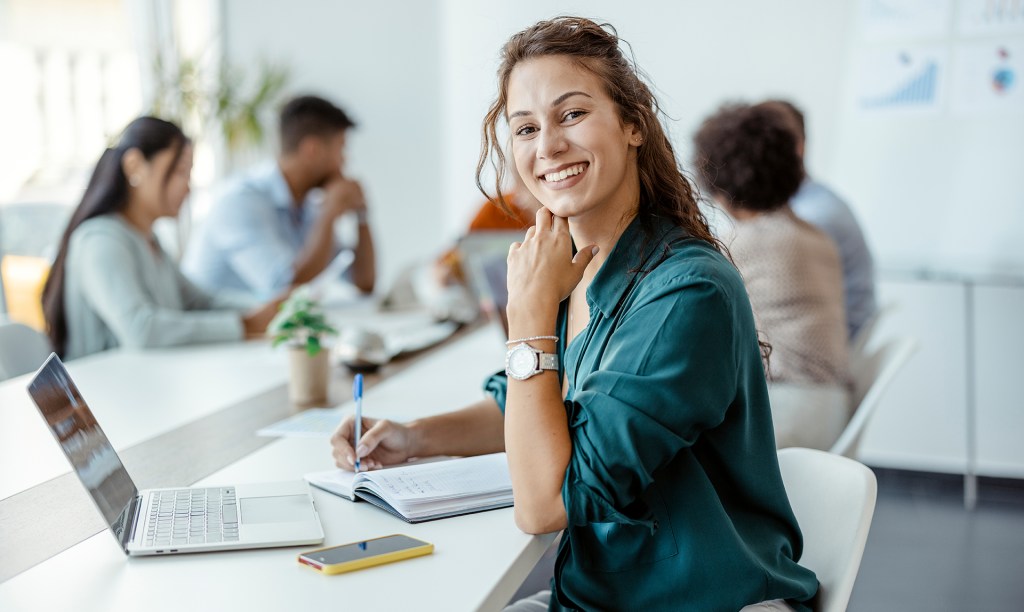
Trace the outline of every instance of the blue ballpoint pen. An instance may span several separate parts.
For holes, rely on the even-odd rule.
[[[360,459],[358,454],[359,442],[361,435],[361,418],[362,406],[363,384],[363,378],[362,374],[356,374],[354,380],[354,389],[353,389],[355,405],[355,421],[354,438],[355,460],[354,464],[356,473],[360,471]]]

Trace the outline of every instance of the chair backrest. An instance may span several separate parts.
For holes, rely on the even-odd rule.
[[[45,329],[45,320],[42,304],[42,293],[51,268],[50,260],[41,257],[18,255],[4,255],[0,260],[0,278],[3,284],[7,317],[41,331]]]
[[[6,204],[0,207],[0,243],[4,254],[24,255],[44,258],[48,260],[53,258],[61,237],[75,207],[53,202],[21,202]]]
[[[913,338],[903,337],[890,340],[869,354],[862,355],[860,359],[850,362],[854,381],[852,403],[854,410],[851,418],[843,432],[833,445],[830,452],[855,459],[859,445],[867,424],[880,402],[888,386],[917,349],[917,342]]]
[[[780,469],[790,502],[802,532],[804,544],[800,564],[815,572],[820,583],[819,612],[841,612],[846,610],[859,569],[876,502],[877,482],[872,471],[857,461],[817,450],[801,448],[787,448],[778,451]]]
[[[51,263],[74,207],[54,202],[20,202],[3,204],[0,208],[0,299],[0,304],[10,319],[18,321],[40,330],[44,329],[40,297]]]
[[[32,372],[38,369],[50,354],[51,350],[48,338],[41,333],[23,324],[15,322],[0,322],[0,381]]]
[[[891,313],[897,310],[897,304],[889,302],[883,305],[876,310],[862,325],[855,336],[851,338],[849,349],[851,361],[856,359],[872,346],[872,342],[875,338],[880,327],[880,323],[891,315]]]

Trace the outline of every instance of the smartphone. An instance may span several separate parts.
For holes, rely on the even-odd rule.
[[[429,554],[435,549],[433,544],[401,534],[395,534],[369,540],[313,550],[299,555],[298,562],[326,574],[337,574]]]

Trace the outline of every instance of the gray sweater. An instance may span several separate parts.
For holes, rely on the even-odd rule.
[[[239,313],[232,309],[248,306],[235,299],[208,296],[188,281],[153,237],[146,238],[117,213],[87,220],[75,230],[68,246],[65,274],[64,301],[67,326],[66,358],[70,359],[117,347],[138,348],[154,348],[205,342],[242,340],[244,331]]]

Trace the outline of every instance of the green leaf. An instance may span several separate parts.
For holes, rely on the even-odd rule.
[[[315,336],[310,335],[307,339],[307,352],[311,357],[315,356],[319,353],[321,349],[321,345],[319,339]]]

